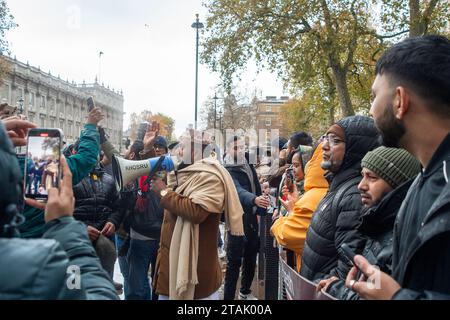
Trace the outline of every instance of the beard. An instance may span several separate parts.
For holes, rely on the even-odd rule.
[[[331,161],[322,161],[320,165],[323,170],[329,171],[331,169],[332,165]]]
[[[332,155],[329,160],[323,160],[320,165],[323,170],[329,171],[333,173],[337,173],[340,169],[343,163],[343,161],[341,160],[337,161],[337,160],[332,159]]]
[[[402,122],[397,119],[394,114],[392,110],[392,105],[386,107],[383,114],[377,122],[376,120],[376,126],[380,134],[380,140],[381,144],[387,147],[391,147],[396,148],[400,147],[400,140],[405,133],[406,129]]]

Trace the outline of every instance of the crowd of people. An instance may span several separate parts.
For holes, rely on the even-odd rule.
[[[338,120],[319,138],[302,131],[274,140],[269,154],[263,148],[247,145],[245,137],[237,135],[228,136],[222,149],[209,134],[190,129],[172,144],[159,134],[159,123],[150,123],[143,137],[137,138],[121,156],[98,123],[104,118],[99,107],[92,110],[77,141],[65,147],[61,159],[42,159],[32,156],[17,158],[13,146],[26,146],[27,131],[36,125],[20,117],[8,115],[2,119],[0,126],[0,179],[3,185],[0,195],[0,276],[0,295],[0,299],[118,299],[117,293],[122,289],[126,300],[213,300],[256,300],[252,289],[260,246],[260,218],[268,215],[272,217],[271,234],[286,254],[286,262],[303,277],[316,284],[317,289],[341,300],[358,299],[450,299],[450,186],[450,40],[441,36],[425,36],[403,40],[385,51],[377,63],[372,92],[371,116],[355,115]],[[146,174],[118,189],[114,157],[122,157],[128,161],[141,161],[154,158],[160,159]],[[44,192],[48,194],[47,204],[23,197],[23,191],[27,193]],[[59,189],[54,187],[52,171],[54,166],[60,166],[63,174]],[[225,225],[226,258],[222,262],[220,255],[222,236],[219,229],[223,221]],[[165,172],[161,164],[165,157],[175,158],[173,171]],[[112,280],[117,259],[124,281],[123,285]],[[23,190],[23,166],[27,166],[29,190]],[[223,275],[222,263],[227,265]]]
[[[55,159],[51,156],[44,158],[33,157],[33,156],[30,152],[27,159],[27,164],[28,168],[27,173],[28,184],[27,194],[47,194],[47,190],[56,185],[57,175],[59,160]]]

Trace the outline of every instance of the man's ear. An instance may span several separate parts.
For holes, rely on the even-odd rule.
[[[396,90],[393,105],[394,113],[395,117],[400,120],[403,119],[407,112],[409,111],[411,99],[410,101],[410,94],[405,88],[405,87],[400,86],[396,88]]]
[[[135,160],[136,159],[136,155],[135,152],[130,152],[129,157],[130,160]]]

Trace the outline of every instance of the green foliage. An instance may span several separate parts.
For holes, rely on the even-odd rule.
[[[448,0],[410,1],[378,0],[210,0],[204,5],[208,8],[206,40],[203,46],[202,61],[220,73],[225,87],[229,89],[244,70],[248,61],[253,58],[260,68],[267,68],[279,76],[294,96],[304,103],[302,107],[307,114],[320,110],[330,124],[336,118],[358,113],[367,113],[370,106],[370,87],[373,80],[374,65],[379,56],[389,44],[388,40],[395,41],[407,35],[409,28],[419,21],[426,32],[448,32]],[[410,17],[411,5],[419,4],[418,19]]]
[[[8,48],[8,43],[5,38],[6,31],[7,31],[18,26],[15,22],[14,24],[14,18],[10,13],[9,9],[5,0],[1,0],[3,1],[0,1],[0,54],[3,54],[5,52],[9,53]]]

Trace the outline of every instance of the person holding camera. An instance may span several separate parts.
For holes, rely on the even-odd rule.
[[[380,147],[365,155],[361,162],[362,170],[362,179],[358,186],[360,192],[363,205],[361,213],[362,217],[361,224],[357,227],[366,238],[366,243],[361,255],[367,258],[370,263],[378,266],[384,272],[392,274],[392,246],[394,223],[399,209],[414,178],[420,171],[420,164],[410,153],[403,149]],[[345,280],[335,277],[322,280],[318,285],[317,291],[322,289],[331,295],[341,300],[349,300],[360,299],[360,296],[350,289],[345,287]]]
[[[370,112],[373,117],[383,139],[384,145],[390,147],[402,147],[418,159],[423,168],[411,186],[398,214],[394,229],[392,268],[391,276],[373,267],[369,261],[361,256],[356,256],[354,260],[359,269],[364,273],[364,277],[358,279],[356,267],[347,274],[346,285],[365,299],[397,299],[401,300],[450,299],[450,169],[450,40],[443,36],[428,35],[427,36],[407,38],[388,49],[377,62],[375,73],[376,77],[372,86],[373,100]],[[372,282],[374,278],[379,280],[380,286],[374,286]]]
[[[286,200],[280,199],[283,206],[288,213],[286,216],[281,215],[276,219],[271,228],[271,232],[279,245],[292,251],[295,253],[296,270],[299,272],[301,267],[301,258],[308,228],[311,222],[312,216],[319,203],[325,195],[328,189],[328,183],[324,176],[325,171],[321,168],[322,156],[323,152],[320,144],[315,150],[309,162],[306,162],[309,158],[308,154],[302,155],[302,151],[298,149],[293,158],[293,164],[299,177],[303,176],[298,171],[304,166],[304,194],[299,198],[297,186],[293,184],[293,190],[289,191],[288,185],[283,187],[283,194],[287,195]]]
[[[11,140],[7,136],[2,123],[0,122],[0,180],[4,183],[4,187],[0,193],[0,254],[2,258],[0,262],[0,299],[103,299],[114,300],[118,299],[113,286],[102,268],[89,240],[84,226],[73,219],[74,201],[72,187],[72,173],[64,157],[60,158],[64,177],[61,182],[60,190],[53,188],[49,189],[48,201],[44,209],[45,232],[42,239],[19,239],[17,228],[24,219],[18,212],[18,205],[22,196],[21,189],[21,172],[11,142],[16,146],[26,146],[26,131],[36,126],[28,121],[16,119],[4,122],[8,134]]]
[[[88,175],[97,162],[99,151],[99,134],[97,129],[97,125],[104,117],[100,108],[96,107],[89,114],[84,128],[81,133],[79,140],[76,154],[66,157],[66,160],[72,174],[72,186],[77,184]],[[39,238],[43,235],[45,223],[43,207],[41,208],[36,208],[29,205],[30,201],[28,198],[23,211],[23,214],[26,220],[19,228],[20,232],[22,238]],[[25,164],[24,160],[20,160],[19,164],[23,170]],[[12,139],[25,139],[25,137],[17,136]]]

